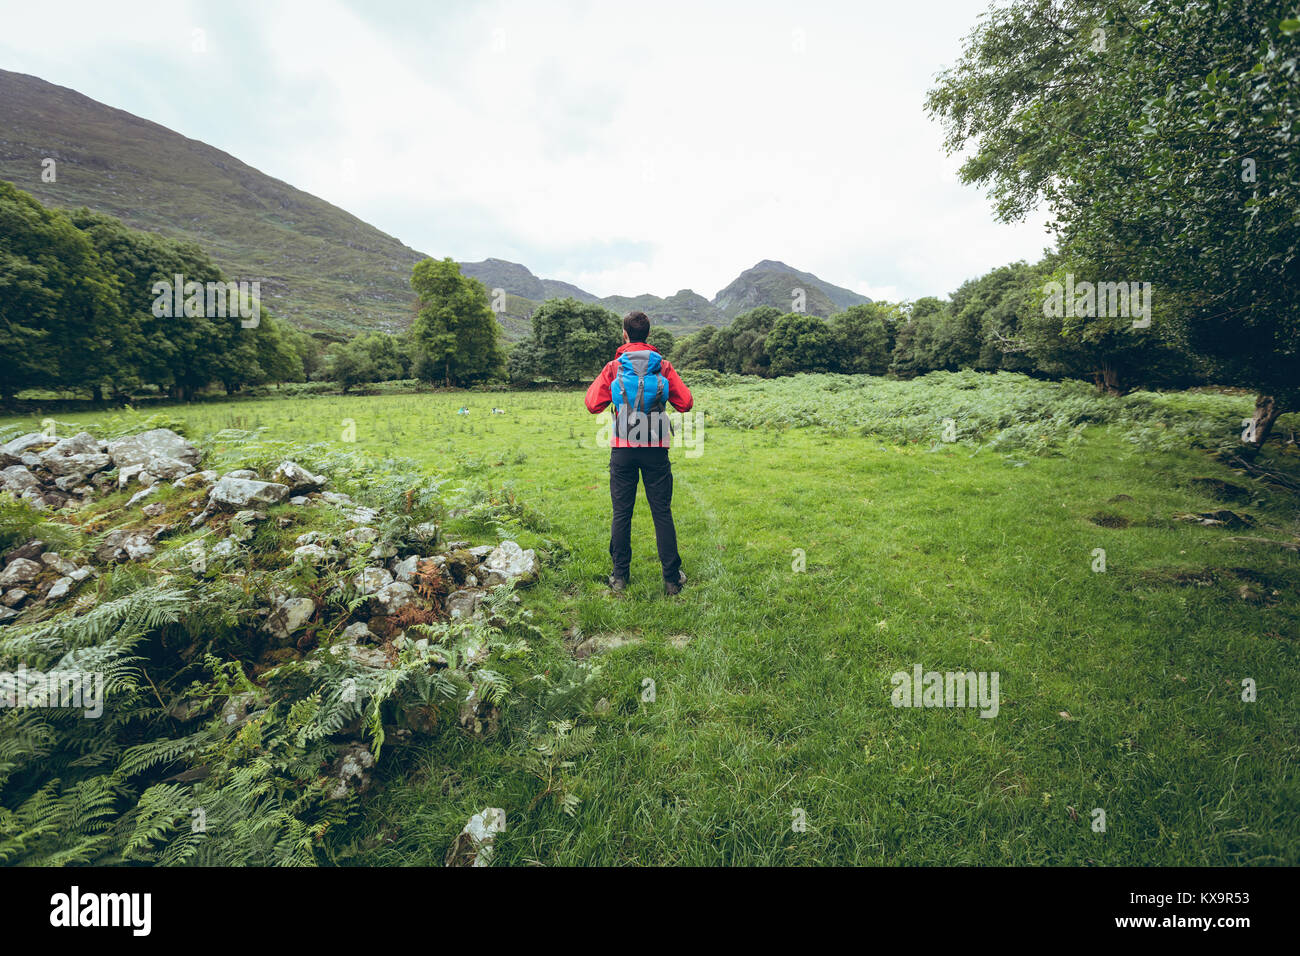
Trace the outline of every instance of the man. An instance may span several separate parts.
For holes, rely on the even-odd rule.
[[[585,400],[587,409],[594,415],[613,405],[614,434],[611,442],[610,489],[613,508],[610,547],[613,571],[608,584],[615,593],[625,591],[628,582],[631,556],[631,523],[639,476],[644,485],[655,528],[656,541],[666,595],[677,595],[685,583],[671,510],[672,476],[668,455],[673,431],[664,403],[684,413],[693,408],[693,396],[669,362],[663,360],[656,349],[647,343],[651,322],[643,312],[632,311],[623,318],[623,344],[588,389]]]

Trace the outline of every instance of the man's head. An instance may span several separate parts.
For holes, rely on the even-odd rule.
[[[639,342],[643,343],[647,341],[650,328],[650,320],[643,311],[633,311],[626,314],[623,319],[624,342]]]

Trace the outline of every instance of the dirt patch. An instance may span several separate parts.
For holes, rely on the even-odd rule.
[[[1128,528],[1131,522],[1124,516],[1108,512],[1099,512],[1089,517],[1089,520],[1096,525],[1108,528]]]

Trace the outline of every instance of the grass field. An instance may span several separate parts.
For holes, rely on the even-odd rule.
[[[339,863],[438,864],[468,815],[491,805],[507,809],[509,826],[498,842],[499,864],[1294,864],[1300,861],[1299,711],[1300,559],[1285,549],[1231,538],[1300,533],[1297,498],[1234,474],[1193,447],[1158,448],[1122,425],[1071,424],[1069,442],[1030,452],[864,433],[861,425],[736,427],[730,408],[762,401],[764,385],[698,388],[706,425],[698,456],[674,449],[675,515],[689,585],[678,599],[663,597],[644,497],[634,517],[633,583],[623,598],[608,594],[608,457],[578,392],[326,397],[170,408],[195,438],[222,428],[265,428],[269,438],[337,443],[351,422],[361,452],[412,458],[457,486],[490,489],[545,517],[519,538],[551,556],[540,585],[524,598],[544,634],[516,669],[516,689],[588,676],[590,686],[574,689],[572,721],[594,735],[566,767],[537,772],[535,743],[510,714],[487,742],[454,730],[386,765],[384,788],[347,832],[331,835],[329,854]],[[972,709],[894,708],[891,674],[923,670],[998,672],[1001,708],[988,720]],[[1174,513],[1224,508],[1194,477],[1221,478],[1251,489],[1255,499],[1226,506],[1256,517],[1258,528],[1243,533],[1176,522]],[[1181,396],[1179,407],[1207,424],[1249,413],[1249,397]],[[919,383],[893,383],[921,419],[950,415]],[[574,666],[573,646],[594,636],[626,643]],[[570,816],[555,790],[582,798]],[[1243,679],[1255,681],[1258,700],[1242,701]]]

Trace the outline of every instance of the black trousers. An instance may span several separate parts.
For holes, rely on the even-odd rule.
[[[610,489],[613,508],[610,547],[614,575],[628,580],[631,557],[631,525],[639,476],[644,486],[654,525],[657,549],[665,581],[677,582],[681,565],[671,507],[673,481],[667,448],[642,447],[638,448],[612,448],[610,462]]]

